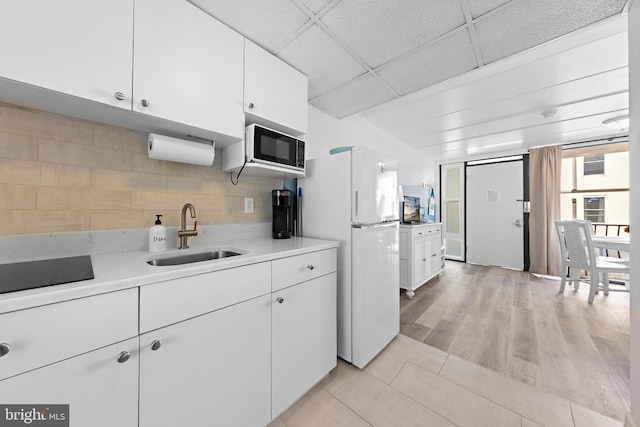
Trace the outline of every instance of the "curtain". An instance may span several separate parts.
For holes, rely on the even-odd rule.
[[[530,200],[531,204],[529,221],[530,229],[530,272],[561,277],[562,272],[561,265],[560,249],[554,222],[560,220],[561,163],[562,159],[562,146],[549,146],[530,150]]]

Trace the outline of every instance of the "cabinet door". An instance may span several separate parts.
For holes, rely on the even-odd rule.
[[[425,269],[426,259],[426,248],[425,237],[414,238],[414,249],[413,253],[414,257],[413,264],[413,276],[412,278],[414,287],[421,285],[424,281],[426,273]]]
[[[308,109],[308,85],[306,76],[249,40],[245,40],[245,78],[244,111],[261,123],[266,125],[281,127],[295,135],[307,133]]]
[[[70,426],[91,426],[102,427],[125,426],[138,426],[138,337],[130,339],[19,375],[0,381],[0,403],[5,404],[15,404],[24,405],[28,409],[30,405],[69,404]],[[129,358],[125,361],[117,356],[124,351],[129,352]]]
[[[272,414],[274,419],[299,398],[327,373],[336,366],[337,352],[336,272],[272,293],[272,305],[273,340],[272,349],[273,366],[272,371]]]
[[[424,269],[423,282],[430,278],[435,272],[433,269],[433,261],[434,247],[435,243],[432,234],[429,234],[424,240]]]
[[[271,344],[270,295],[265,295],[242,303],[141,335],[140,342],[140,427],[175,426],[251,426],[266,425],[270,420],[270,348]],[[159,341],[159,349],[152,345],[155,340]]]
[[[3,41],[0,45],[0,77],[128,109],[131,109],[131,79],[133,24],[133,0],[88,1],[82,0],[25,0],[17,1],[1,0],[2,20],[0,27],[0,37]],[[124,100],[116,99],[115,92],[122,92]]]
[[[235,137],[239,139],[244,136],[243,91],[243,37],[185,0],[135,0],[133,91],[133,110],[138,112]]]

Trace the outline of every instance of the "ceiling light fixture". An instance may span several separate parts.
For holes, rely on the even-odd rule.
[[[546,119],[554,117],[557,113],[558,110],[556,109],[551,109],[541,112],[542,117]]]
[[[602,124],[612,129],[621,130],[628,129],[629,125],[629,117],[630,116],[626,115],[625,116],[613,117],[615,118],[608,119],[602,122]]]

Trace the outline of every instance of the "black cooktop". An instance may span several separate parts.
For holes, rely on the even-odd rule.
[[[94,277],[90,255],[71,257],[5,264],[0,264],[0,294],[79,281],[93,279]]]

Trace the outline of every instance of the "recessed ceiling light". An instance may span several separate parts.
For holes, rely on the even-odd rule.
[[[551,109],[541,112],[542,117],[546,119],[554,117],[557,113],[558,110],[556,109]]]
[[[604,125],[610,128],[620,130],[628,129],[629,125],[629,117],[630,116],[626,115],[625,116],[613,117],[615,118],[608,119],[602,122],[603,124]]]

